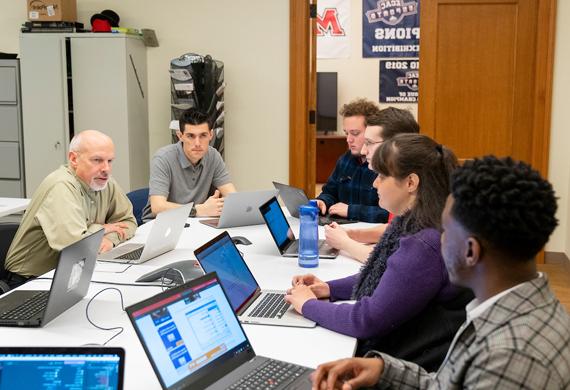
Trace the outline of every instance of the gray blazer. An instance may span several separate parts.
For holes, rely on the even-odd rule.
[[[366,356],[378,356],[384,358],[385,366],[381,379],[376,387],[380,389],[394,388],[403,389],[463,389],[570,389],[570,316],[551,291],[546,276],[541,276],[519,286],[496,302],[479,316],[464,324],[458,332],[446,358],[437,373],[428,373],[415,364],[396,359],[388,355],[374,351]]]

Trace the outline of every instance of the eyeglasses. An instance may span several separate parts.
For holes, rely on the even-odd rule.
[[[373,142],[367,139],[365,139],[364,144],[367,147],[371,147],[369,146],[377,144],[381,144],[385,141],[379,141]]]

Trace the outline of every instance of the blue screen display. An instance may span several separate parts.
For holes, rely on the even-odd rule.
[[[201,252],[196,254],[198,260],[206,273],[212,272],[216,272],[224,289],[228,296],[233,310],[237,311],[254,292],[259,286],[236,248],[229,235],[225,236]]]
[[[285,242],[289,240],[294,240],[295,238],[276,198],[273,198],[270,202],[266,203],[260,210],[266,221],[267,225],[271,232],[278,246],[282,247]]]
[[[214,369],[213,363],[232,358],[244,350],[247,339],[217,279],[213,278],[182,292],[171,295],[166,294],[162,300],[136,311],[132,315],[143,341],[146,346],[164,384],[169,387],[179,382],[197,380],[210,369]],[[194,388],[190,384],[187,388]]]
[[[99,354],[95,355],[51,354],[5,354],[0,356],[0,390],[17,389],[23,390],[32,389],[73,389],[106,390],[118,389],[120,356],[114,355],[105,355]]]

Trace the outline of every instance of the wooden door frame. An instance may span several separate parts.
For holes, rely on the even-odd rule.
[[[315,33],[311,33],[315,23],[310,17],[310,5],[313,0],[290,0],[289,41],[289,137],[289,183],[304,190],[310,198],[315,197],[316,164],[316,132],[315,125],[309,123],[310,111],[316,108],[316,97],[314,93],[316,89],[316,83],[314,76],[316,61],[314,50],[316,43]]]
[[[534,125],[532,159],[531,163],[535,168],[539,170],[544,178],[548,177],[551,123],[553,77],[554,55],[556,28],[556,12],[557,0],[539,0],[538,8],[537,29],[538,33],[536,45],[537,45],[536,53],[534,98],[535,102],[534,111]]]
[[[311,82],[309,69],[310,57],[310,45],[315,37],[311,38],[309,18],[309,0],[290,0],[289,62],[290,66],[289,111],[289,180],[290,184],[304,189],[309,196],[313,197],[316,173],[316,134],[310,128],[308,121],[310,106],[309,87]],[[533,146],[531,163],[546,178],[548,173],[553,76],[556,10],[556,0],[538,0],[538,29],[537,44],[535,93]],[[429,128],[429,124],[422,122],[422,105],[421,98],[418,107],[420,124]],[[428,23],[424,28],[430,28]]]

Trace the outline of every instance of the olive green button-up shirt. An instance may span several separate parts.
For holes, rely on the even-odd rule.
[[[9,249],[4,266],[9,271],[27,277],[40,275],[55,268],[57,264],[59,253],[63,248],[100,229],[107,223],[123,222],[128,225],[126,239],[131,238],[135,233],[137,226],[130,201],[112,178],[108,181],[106,188],[100,191],[92,191],[67,165],[63,165],[46,177],[35,192]],[[115,246],[121,242],[117,233],[112,232],[105,235]]]

